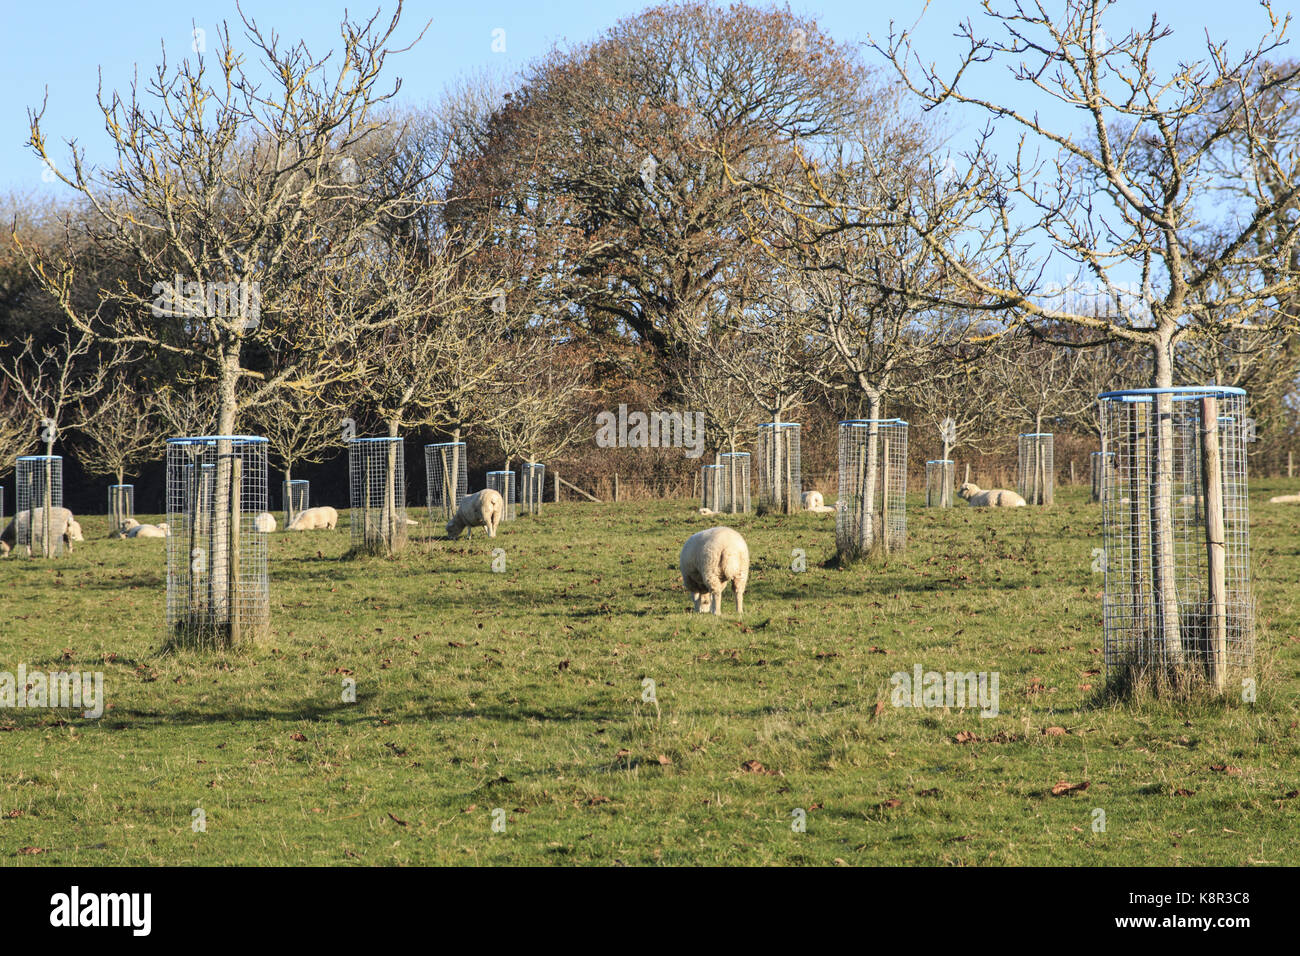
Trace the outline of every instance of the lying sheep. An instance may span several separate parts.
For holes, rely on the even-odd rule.
[[[961,485],[958,491],[958,495],[969,502],[972,507],[999,507],[1004,508],[1026,506],[1026,501],[1017,493],[1002,489],[982,490],[974,483],[968,482]]]
[[[253,520],[254,529],[258,532],[263,533],[271,533],[275,531],[277,526],[276,520],[274,516],[267,512],[262,512],[255,516]]]
[[[749,573],[749,550],[743,537],[733,529],[722,525],[695,533],[685,541],[680,555],[679,566],[684,586],[691,594],[695,609],[699,613],[721,614],[721,595],[727,583],[731,581],[735,593],[738,618],[743,615],[743,597]]]
[[[337,527],[338,513],[333,507],[327,506],[308,508],[298,514],[286,530],[291,531],[332,530]]]
[[[1300,504],[1300,494],[1275,496],[1269,499],[1269,504]]]
[[[24,532],[24,537],[30,537],[27,533],[28,525],[34,515],[35,526],[38,532],[43,532],[46,511],[42,508],[36,508],[34,512],[26,510],[18,512],[8,523],[0,535],[0,557],[6,556],[15,547],[19,528]],[[50,535],[62,538],[68,552],[72,551],[72,541],[83,541],[80,527],[69,510],[61,507],[50,508]]]
[[[486,527],[489,537],[495,537],[497,528],[504,513],[504,501],[500,493],[492,489],[485,489],[461,499],[453,518],[446,523],[446,533],[451,540],[458,538],[461,530],[466,530],[468,538],[472,538],[472,527]]]
[[[825,505],[822,493],[815,491],[808,491],[803,494],[803,504],[804,510],[814,513],[830,513],[834,511],[834,508]]]
[[[150,524],[138,524],[126,531],[125,536],[130,539],[141,538],[167,538],[170,533],[167,523],[160,523],[156,525]]]
[[[130,530],[139,526],[140,522],[133,518],[127,518],[119,525],[117,529],[110,531],[109,537],[112,539],[122,539],[126,538]]]

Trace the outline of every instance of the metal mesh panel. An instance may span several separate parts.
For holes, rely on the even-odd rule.
[[[539,515],[544,494],[545,478],[545,465],[540,463],[523,463],[520,468],[518,488],[519,488],[519,511],[523,514]]]
[[[787,513],[801,510],[802,494],[800,447],[800,425],[796,423],[767,423],[759,426],[757,442],[759,501],[767,507]]]
[[[720,464],[702,465],[701,472],[701,508],[716,512],[720,510],[720,500],[722,496],[722,485],[723,469]]]
[[[1091,501],[1095,503],[1101,502],[1105,493],[1106,484],[1108,480],[1113,480],[1115,465],[1115,457],[1113,452],[1092,452],[1090,458]]]
[[[462,499],[468,495],[467,458],[465,442],[426,444],[425,450],[427,505],[430,522],[444,523],[452,518]]]
[[[248,436],[206,436],[168,439],[167,447],[167,624],[176,642],[199,647],[225,646],[263,634],[269,625],[268,536],[256,530],[255,517],[268,508],[267,443],[264,438]]]
[[[60,521],[62,504],[62,456],[22,456],[16,462],[15,546],[18,553],[29,557],[52,558],[63,556],[65,548],[64,534],[67,521]]]
[[[1054,499],[1054,436],[1049,433],[1032,433],[1019,435],[1018,492],[1028,505],[1052,506]]]
[[[299,514],[310,507],[310,482],[306,480],[289,480],[282,483],[282,498],[284,506],[284,523],[286,528],[291,524]]]
[[[1107,668],[1182,674],[1200,672],[1222,690],[1231,671],[1247,671],[1253,664],[1253,600],[1250,583],[1244,391],[1211,386],[1162,390],[1146,389],[1102,394],[1100,408],[1103,440],[1115,459],[1103,490],[1105,589],[1104,624]]]
[[[486,474],[487,488],[498,491],[502,496],[504,504],[504,514],[502,520],[507,521],[516,519],[515,477],[513,471],[493,471]]]
[[[108,489],[108,513],[110,524],[110,528],[115,532],[119,530],[123,522],[134,516],[134,486],[130,484],[110,485]]]
[[[397,553],[406,545],[408,534],[405,499],[404,446],[402,437],[353,438],[348,444],[349,457],[350,518],[351,544],[354,551],[386,555]]]
[[[926,474],[925,507],[938,507],[943,508],[952,507],[954,493],[955,463],[951,460],[930,460],[925,463]]]
[[[878,546],[886,553],[902,551],[906,547],[907,423],[899,419],[843,421],[839,423],[839,462],[836,525],[837,549],[843,553],[855,554],[868,553]]]
[[[745,451],[736,453],[724,453],[720,456],[721,474],[721,492],[719,500],[719,511],[727,513],[748,513],[751,509],[751,494],[750,475],[751,455]]]

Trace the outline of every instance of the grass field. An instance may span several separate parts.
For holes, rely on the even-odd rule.
[[[1055,509],[909,511],[909,551],[885,564],[830,571],[833,515],[738,517],[753,559],[743,624],[728,591],[723,618],[692,615],[676,567],[685,535],[710,523],[687,502],[547,505],[545,515],[504,525],[496,541],[417,541],[402,558],[345,560],[346,531],[272,536],[272,637],[225,657],[163,652],[163,542],[106,540],[106,518],[82,518],[87,541],[62,561],[0,561],[0,669],[103,671],[109,710],[97,721],[66,711],[0,710],[0,861],[9,864],[776,864],[1293,864],[1300,855],[1300,508],[1263,504],[1300,482],[1257,481],[1252,488],[1254,570],[1259,611],[1257,702],[1116,704],[1102,697],[1101,575],[1092,572],[1092,548],[1100,545],[1100,513],[1083,488],[1059,490]],[[924,669],[999,673],[1000,713],[891,707],[890,674]],[[793,549],[807,551],[807,572],[791,571]],[[505,549],[506,571],[493,573],[491,548]],[[343,702],[344,678],[356,680],[356,703]],[[1059,781],[1089,786],[1053,797]],[[201,808],[207,830],[191,826]]]

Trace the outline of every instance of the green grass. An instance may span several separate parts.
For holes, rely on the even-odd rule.
[[[1052,511],[911,510],[906,555],[832,571],[833,515],[738,517],[753,560],[743,624],[728,591],[722,619],[692,614],[675,565],[682,540],[707,523],[688,502],[546,505],[546,514],[505,525],[495,541],[416,540],[403,558],[345,560],[346,531],[272,536],[272,637],[224,657],[163,652],[163,542],[105,540],[106,518],[83,518],[87,542],[62,561],[0,561],[0,670],[103,670],[109,709],[98,722],[57,711],[0,710],[0,862],[7,864],[479,864],[502,863],[830,864],[1280,864],[1300,859],[1300,704],[1300,508],[1262,503],[1300,483],[1257,481],[1253,495],[1254,572],[1260,612],[1257,703],[1112,703],[1101,696],[1101,576],[1090,571],[1101,519],[1085,488],[1062,490]],[[890,675],[920,663],[926,670],[999,671],[1001,714],[890,707]],[[1057,782],[1089,783],[1087,791],[1051,796]],[[808,571],[790,571],[794,548],[807,551]],[[342,702],[343,679],[356,679],[357,703]],[[506,572],[491,572],[493,547],[505,549]],[[793,809],[806,811],[806,833],[791,830]],[[644,679],[654,680],[658,704],[642,701]],[[191,829],[193,809],[206,812],[206,833]],[[504,810],[505,833],[492,832],[493,809]],[[1094,809],[1105,811],[1105,832],[1093,831]]]

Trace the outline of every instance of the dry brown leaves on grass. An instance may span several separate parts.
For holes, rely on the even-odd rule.
[[[1086,791],[1090,785],[1090,781],[1086,781],[1076,784],[1065,781],[1060,781],[1051,788],[1051,795],[1058,796],[1070,793]]]

